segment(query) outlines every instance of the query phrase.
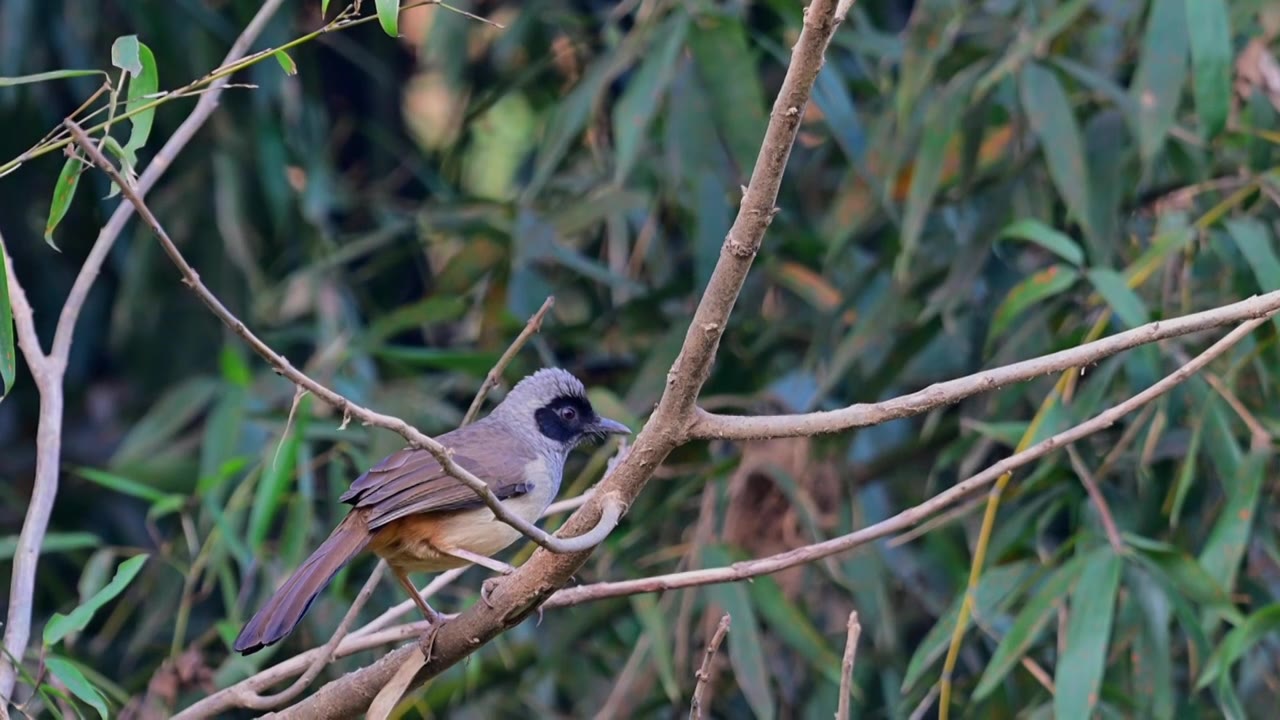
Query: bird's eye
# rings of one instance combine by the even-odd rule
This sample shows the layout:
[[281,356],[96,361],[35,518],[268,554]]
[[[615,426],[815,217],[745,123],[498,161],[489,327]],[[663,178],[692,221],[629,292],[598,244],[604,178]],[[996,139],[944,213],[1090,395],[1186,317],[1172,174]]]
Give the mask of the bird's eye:
[[559,414],[562,419],[567,422],[571,422],[577,419],[577,411],[572,407],[564,407],[559,410]]

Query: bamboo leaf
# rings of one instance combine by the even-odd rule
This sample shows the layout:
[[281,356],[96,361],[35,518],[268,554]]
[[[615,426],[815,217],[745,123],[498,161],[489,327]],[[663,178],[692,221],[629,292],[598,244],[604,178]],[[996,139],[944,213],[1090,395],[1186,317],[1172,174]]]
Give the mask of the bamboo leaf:
[[1091,556],[1084,566],[1079,582],[1072,594],[1063,652],[1057,663],[1055,674],[1054,715],[1059,718],[1089,718],[1098,703],[1102,679],[1105,672],[1107,655],[1123,560],[1112,552],[1107,552]]

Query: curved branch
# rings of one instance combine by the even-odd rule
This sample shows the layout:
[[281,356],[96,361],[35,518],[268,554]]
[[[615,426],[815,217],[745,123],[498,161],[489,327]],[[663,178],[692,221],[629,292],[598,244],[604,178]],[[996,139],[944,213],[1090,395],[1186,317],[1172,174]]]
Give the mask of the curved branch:
[[1154,322],[1076,347],[932,385],[919,391],[879,403],[861,403],[837,410],[794,415],[764,416],[737,416],[714,414],[700,410],[688,431],[689,439],[761,439],[818,435],[873,425],[926,412],[938,407],[958,402],[971,396],[1074,367],[1086,367],[1112,355],[1138,346],[1219,326],[1270,315],[1280,309],[1280,291],[1274,291],[1232,304],[1168,320]]
[[445,472],[471,489],[493,513],[496,518],[516,529],[531,540],[554,553],[578,552],[579,546],[550,535],[505,507],[485,482],[455,462],[452,457],[452,451],[399,418],[369,410],[311,378],[266,344],[223,304],[203,283],[141,197],[129,185],[122,175],[74,121],[69,119],[63,122],[85,154],[119,186],[122,192],[157,237],[162,247],[183,276],[183,281],[218,319],[245,341],[247,345],[286,378],[342,412],[344,420],[354,417],[366,424],[391,430],[402,436],[411,447],[427,451],[438,461]]

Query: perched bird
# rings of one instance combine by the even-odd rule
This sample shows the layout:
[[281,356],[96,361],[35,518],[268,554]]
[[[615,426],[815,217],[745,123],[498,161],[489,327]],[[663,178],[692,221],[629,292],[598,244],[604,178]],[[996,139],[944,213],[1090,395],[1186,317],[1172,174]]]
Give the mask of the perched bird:
[[[434,629],[439,619],[408,578],[408,572],[437,572],[473,563],[506,572],[511,568],[488,558],[518,540],[521,532],[496,518],[472,489],[445,473],[435,458],[425,450],[406,448],[389,456],[355,480],[341,500],[354,506],[316,551],[278,589],[242,630],[232,646],[245,656],[281,640],[292,631],[338,570],[366,548],[384,559],[399,582],[410,593]],[[436,438],[452,452],[456,463],[484,481],[505,507],[528,522],[536,521],[559,492],[566,456],[584,440],[631,432],[624,424],[599,416],[591,406],[581,381],[560,368],[542,369],[520,381],[487,417]]]

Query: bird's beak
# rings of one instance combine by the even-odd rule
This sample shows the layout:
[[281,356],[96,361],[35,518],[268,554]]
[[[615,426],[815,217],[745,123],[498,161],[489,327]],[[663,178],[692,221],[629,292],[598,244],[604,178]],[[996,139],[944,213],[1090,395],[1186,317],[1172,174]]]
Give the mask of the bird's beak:
[[625,425],[617,421],[607,418],[599,417],[594,424],[594,429],[605,434],[616,434],[629,435],[632,431]]

